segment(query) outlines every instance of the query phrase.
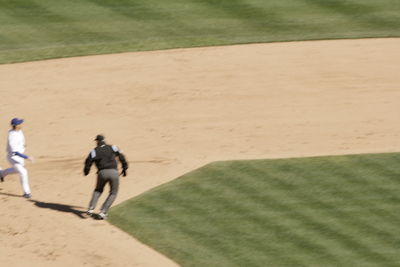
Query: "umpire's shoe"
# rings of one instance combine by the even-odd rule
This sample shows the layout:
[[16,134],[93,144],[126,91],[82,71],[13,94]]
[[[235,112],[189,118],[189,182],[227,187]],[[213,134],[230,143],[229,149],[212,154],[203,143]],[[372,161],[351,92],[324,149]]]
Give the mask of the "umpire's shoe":
[[86,211],[86,214],[89,216],[93,216],[94,212],[94,210],[92,209],[90,209]]
[[101,212],[98,214],[98,218],[101,220],[106,220],[107,218],[107,214],[103,212]]

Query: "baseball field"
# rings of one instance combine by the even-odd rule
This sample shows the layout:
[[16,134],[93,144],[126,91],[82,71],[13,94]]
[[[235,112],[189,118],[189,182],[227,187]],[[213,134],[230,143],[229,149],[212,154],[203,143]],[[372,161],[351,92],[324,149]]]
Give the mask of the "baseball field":
[[[400,59],[400,7],[397,1],[326,0],[276,1],[243,0],[239,1],[127,1],[32,1],[0,1],[0,123],[0,147],[4,146],[10,119],[17,116],[26,119],[23,128],[27,141],[27,154],[35,157],[35,163],[27,163],[33,195],[31,200],[22,199],[18,176],[8,176],[0,186],[1,211],[0,226],[0,266],[11,266],[231,266],[399,266],[398,214],[400,125],[400,78],[398,74]],[[121,189],[108,221],[97,221],[84,216],[95,182],[95,172],[85,178],[82,173],[84,159],[95,144],[92,139],[99,133],[104,134],[108,142],[119,146],[126,155],[131,166],[126,177],[121,177]],[[0,166],[8,167],[5,151]]]

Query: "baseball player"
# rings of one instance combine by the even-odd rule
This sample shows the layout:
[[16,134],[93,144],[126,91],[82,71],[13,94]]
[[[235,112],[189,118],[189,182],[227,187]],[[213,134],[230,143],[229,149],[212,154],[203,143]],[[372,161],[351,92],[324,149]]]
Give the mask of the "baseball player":
[[4,181],[4,177],[10,174],[18,173],[20,177],[20,180],[24,194],[23,193],[23,197],[27,198],[31,198],[31,192],[29,184],[28,173],[24,165],[25,159],[33,161],[33,158],[26,155],[25,152],[25,139],[24,135],[22,131],[22,125],[24,121],[23,119],[15,118],[11,120],[11,128],[8,135],[7,146],[7,158],[10,163],[13,167],[0,171],[0,179],[2,183]]
[[117,146],[106,144],[105,139],[103,135],[97,135],[95,139],[97,145],[89,154],[85,161],[84,172],[85,177],[89,174],[91,166],[94,162],[98,170],[97,175],[97,183],[91,199],[87,213],[88,215],[92,216],[99,198],[103,191],[106,184],[110,183],[110,191],[108,196],[101,208],[99,215],[99,219],[106,219],[107,217],[108,210],[116,198],[119,186],[119,180],[118,165],[116,159],[117,156],[122,165],[122,170],[121,175],[126,176],[127,174],[128,164],[124,156]]

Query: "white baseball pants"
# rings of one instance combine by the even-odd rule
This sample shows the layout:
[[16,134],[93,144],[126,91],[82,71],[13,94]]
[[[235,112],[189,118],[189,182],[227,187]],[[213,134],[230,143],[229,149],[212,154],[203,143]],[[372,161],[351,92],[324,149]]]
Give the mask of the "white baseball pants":
[[4,177],[10,174],[13,174],[18,173],[20,177],[20,182],[22,186],[22,188],[25,194],[30,194],[31,192],[29,183],[28,172],[24,166],[24,161],[22,158],[17,160],[14,155],[13,157],[9,156],[8,160],[13,167],[6,169],[2,170],[2,174]]

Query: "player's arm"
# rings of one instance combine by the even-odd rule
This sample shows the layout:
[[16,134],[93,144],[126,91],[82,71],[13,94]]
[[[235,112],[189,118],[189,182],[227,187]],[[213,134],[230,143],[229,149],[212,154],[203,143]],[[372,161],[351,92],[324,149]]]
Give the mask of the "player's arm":
[[18,152],[12,152],[12,154],[20,157],[25,159],[29,159],[29,156],[26,155],[22,153]]
[[128,163],[125,156],[120,152],[118,155],[118,157],[121,163],[122,167],[123,170],[127,170],[129,166],[128,167]]
[[117,146],[113,145],[112,148],[114,152],[118,158],[121,163],[122,167],[122,175],[125,176],[127,175],[127,173],[126,171],[128,168],[129,167],[125,156],[119,149]]
[[89,173],[92,165],[96,156],[96,154],[95,150],[92,150],[87,157],[85,161],[84,168],[84,174],[86,177]]

